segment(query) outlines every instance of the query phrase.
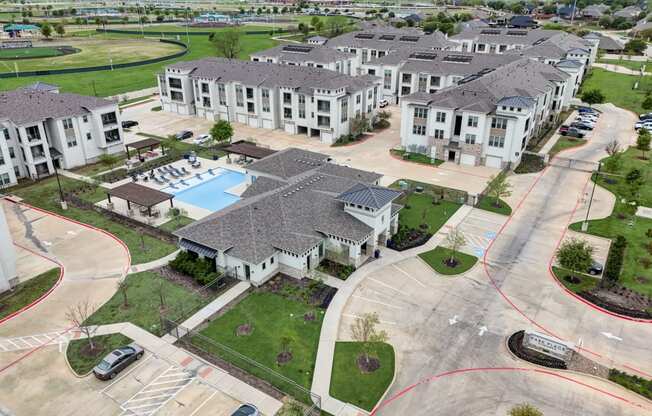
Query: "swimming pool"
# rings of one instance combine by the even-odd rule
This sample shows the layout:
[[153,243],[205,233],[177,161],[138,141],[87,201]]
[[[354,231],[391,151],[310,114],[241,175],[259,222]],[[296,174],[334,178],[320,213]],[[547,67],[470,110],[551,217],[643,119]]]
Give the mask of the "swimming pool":
[[238,196],[231,194],[225,191],[242,183],[247,179],[245,174],[227,169],[220,168],[216,169],[212,169],[212,174],[207,171],[200,173],[200,179],[196,176],[175,182],[162,190],[175,195],[175,199],[182,202],[215,212],[240,200]]

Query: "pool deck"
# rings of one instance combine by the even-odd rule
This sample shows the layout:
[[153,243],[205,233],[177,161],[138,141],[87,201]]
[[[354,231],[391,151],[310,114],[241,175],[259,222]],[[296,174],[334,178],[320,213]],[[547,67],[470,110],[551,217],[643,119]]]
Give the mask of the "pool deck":
[[[174,180],[176,182],[182,179],[188,179],[194,177],[196,173],[207,174],[208,169],[215,169],[222,168],[245,174],[245,170],[242,166],[235,163],[227,164],[227,159],[224,157],[216,161],[202,158],[197,158],[201,163],[201,167],[197,168],[192,168],[187,161],[183,159],[167,165],[180,169],[184,166],[191,174]],[[158,226],[170,220],[166,215],[170,208],[169,202],[164,202],[155,207],[159,212],[159,216],[150,218],[140,215],[137,209],[134,209],[134,219],[154,226]],[[198,220],[211,214],[212,211],[174,199],[174,207],[182,209],[187,217]],[[127,205],[125,201],[115,198],[113,199],[114,211],[127,216]],[[165,188],[169,187],[169,183],[159,184],[153,181],[139,181],[138,184],[166,192]],[[239,196],[243,193],[247,186],[245,182],[234,187],[228,189],[224,192]],[[131,177],[110,185],[113,187],[132,182]],[[96,205],[106,208],[109,201],[105,199],[97,203]]]

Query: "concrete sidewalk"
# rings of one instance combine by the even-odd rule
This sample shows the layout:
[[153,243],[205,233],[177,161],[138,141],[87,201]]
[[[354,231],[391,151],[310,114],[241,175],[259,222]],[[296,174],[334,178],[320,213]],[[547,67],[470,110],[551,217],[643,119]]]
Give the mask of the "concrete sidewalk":
[[136,265],[132,266],[129,271],[129,274],[141,272],[158,268],[167,265],[170,261],[174,260],[180,251],[181,250],[177,250],[172,253],[164,257],[154,260],[150,262]]
[[221,369],[186,351],[173,345],[162,338],[158,337],[131,323],[117,323],[98,327],[95,335],[104,335],[116,333],[120,333],[130,338],[156,356],[192,372],[205,383],[243,403],[251,403],[258,407],[263,414],[269,416],[275,415],[282,406],[281,402],[245,383]]
[[241,281],[221,295],[187,319],[180,325],[189,330],[195,329],[196,328],[211,317],[229,303],[247,291],[252,286],[249,282]]

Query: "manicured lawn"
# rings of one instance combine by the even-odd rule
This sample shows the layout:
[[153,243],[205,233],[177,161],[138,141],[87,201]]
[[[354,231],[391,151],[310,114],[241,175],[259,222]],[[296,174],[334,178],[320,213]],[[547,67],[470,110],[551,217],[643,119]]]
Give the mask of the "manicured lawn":
[[[8,90],[40,81],[59,85],[64,92],[71,92],[88,95],[109,96],[156,86],[156,74],[162,71],[164,67],[174,62],[194,60],[218,55],[214,46],[209,40],[207,35],[194,35],[190,33],[190,51],[183,57],[163,62],[136,67],[97,72],[2,79],[0,83],[0,90]],[[239,59],[249,59],[249,53],[273,47],[278,43],[271,39],[269,33],[258,35],[243,35],[241,39],[241,49]],[[112,39],[139,39],[139,35],[110,34]],[[185,42],[185,27],[173,26]],[[251,26],[246,30],[253,30]],[[224,29],[215,29],[216,32]],[[153,32],[154,37],[158,34]]]
[[130,322],[158,336],[163,335],[160,325],[159,313],[160,305],[159,288],[161,284],[167,317],[172,320],[185,319],[201,307],[209,303],[212,299],[202,297],[185,287],[171,282],[153,272],[141,272],[127,276],[128,287],[127,291],[128,307],[123,307],[123,297],[122,292],[116,292],[110,300],[99,308],[84,324],[91,325],[98,325],[125,322]]
[[445,161],[437,159],[433,159],[425,155],[418,153],[412,153],[401,150],[395,149],[391,149],[390,152],[403,160],[413,162],[430,165],[437,166],[441,165]]
[[630,69],[638,71],[643,65],[646,65],[646,71],[649,72],[649,66],[648,62],[642,61],[633,61],[622,59],[623,60],[607,59],[601,59],[597,62],[613,65],[618,65]]
[[177,219],[173,219],[159,226],[160,229],[170,232],[173,232],[195,221],[191,218],[185,216],[181,216]]
[[[321,325],[323,318],[323,310],[268,292],[257,292],[251,294],[222,316],[211,322],[208,327],[201,331],[201,335],[218,342],[280,373],[306,388],[310,388],[312,379]],[[265,372],[248,364],[237,358],[224,352],[200,337],[193,337],[192,342],[201,348],[207,350],[286,391],[289,386]],[[281,352],[282,338],[290,339],[289,349],[293,358],[285,364],[277,364],[277,355]],[[252,328],[250,335],[236,335],[237,328],[244,324],[250,324]],[[315,320],[304,320],[304,314],[314,312]]]
[[577,283],[573,283],[565,279],[572,273],[568,270],[560,267],[554,266],[553,265],[552,270],[557,278],[565,287],[574,292],[577,293],[588,291],[592,289],[597,286],[601,279],[584,274],[580,273],[574,273],[574,275],[581,278],[581,282]]
[[419,257],[424,260],[427,264],[439,274],[448,275],[454,275],[466,272],[467,271],[474,266],[478,259],[474,256],[459,252],[454,256],[459,263],[454,267],[450,267],[444,263],[451,257],[452,251],[445,247],[438,246],[434,249],[424,253],[419,254]]
[[68,345],[66,352],[66,356],[70,365],[77,375],[86,375],[109,353],[116,348],[127,345],[133,341],[133,340],[121,334],[111,334],[91,337],[95,345],[95,349],[92,354],[87,353],[88,341],[84,336],[79,339],[71,341]]
[[591,70],[591,75],[585,79],[582,86],[582,90],[598,89],[602,91],[606,98],[605,102],[610,102],[617,106],[630,110],[638,114],[646,112],[642,107],[642,103],[645,98],[646,92],[652,89],[652,77],[643,77],[637,90],[633,89],[635,83],[641,77],[615,73],[610,71],[595,68]]
[[[620,284],[640,293],[652,296],[652,239],[648,234],[648,230],[652,230],[652,220],[634,215],[636,208],[627,202],[635,200],[642,206],[652,207],[652,169],[649,160],[639,160],[640,151],[630,147],[622,156],[622,166],[616,174],[624,176],[633,169],[640,169],[642,186],[636,192],[636,197],[632,196],[631,187],[623,177],[617,176],[609,176],[607,182],[604,176],[598,177],[598,184],[612,192],[617,196],[614,210],[609,217],[602,219],[589,221],[587,233],[612,239],[619,235],[624,236],[628,242],[625,252],[623,266],[620,277]],[[581,231],[581,221],[570,226],[574,231]]]
[[356,361],[361,352],[359,342],[336,342],[331,380],[330,393],[334,398],[353,404],[370,412],[385,392],[393,380],[395,365],[394,347],[386,343],[378,343],[375,347],[375,356],[380,360],[380,368],[369,374],[362,373],[357,366]]
[[632,375],[613,369],[611,369],[609,373],[609,380],[615,382],[632,391],[649,399],[652,399],[652,380],[647,379]]
[[52,269],[24,282],[17,285],[10,291],[0,294],[0,319],[4,318],[37,300],[55,285],[59,278],[60,270],[58,267]]
[[[175,246],[152,237],[142,234],[131,228],[113,221],[96,211],[80,209],[69,205],[67,210],[62,210],[60,204],[57,183],[55,178],[48,178],[32,185],[20,188],[10,192],[24,199],[29,204],[105,230],[115,235],[128,246],[132,260],[132,264],[140,264],[161,258],[176,250]],[[106,198],[106,192],[99,186],[94,191],[85,193],[79,196],[91,202],[97,202]],[[85,184],[75,180],[60,176],[63,188],[69,190],[78,189]]]
[[458,210],[461,205],[450,201],[441,201],[434,206],[432,196],[424,194],[412,193],[399,203],[405,204],[399,215],[399,223],[410,228],[419,228],[423,222],[428,224],[430,233],[436,233],[451,216]]
[[[23,58],[21,59],[31,58],[52,57],[61,55],[63,53],[57,49],[53,47],[33,47],[29,48],[14,48],[0,49],[0,59],[7,60],[14,58]],[[0,72],[5,72],[4,68],[0,68]],[[28,62],[26,61],[20,61],[23,62]]]
[[500,199],[498,200],[498,204],[496,204],[496,198],[487,196],[482,198],[481,199],[476,207],[481,209],[508,216],[511,215],[512,211],[511,207],[504,200]]
[[549,151],[549,156],[552,157],[561,151],[580,146],[586,143],[586,139],[582,139],[565,136],[560,136],[558,140]]

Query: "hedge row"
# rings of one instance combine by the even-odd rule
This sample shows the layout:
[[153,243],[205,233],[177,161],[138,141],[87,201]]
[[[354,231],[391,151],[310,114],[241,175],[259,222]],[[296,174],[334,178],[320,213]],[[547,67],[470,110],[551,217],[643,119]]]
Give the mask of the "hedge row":
[[622,267],[624,256],[624,252],[627,246],[627,241],[623,236],[619,235],[614,240],[611,245],[605,267],[603,278],[603,284],[610,287],[616,284],[619,279]]
[[191,253],[181,251],[176,258],[169,263],[169,266],[174,270],[180,273],[190,276],[198,283],[202,285],[206,285],[216,279],[220,275],[214,270],[213,263],[210,259],[205,258],[201,259],[196,257]]

